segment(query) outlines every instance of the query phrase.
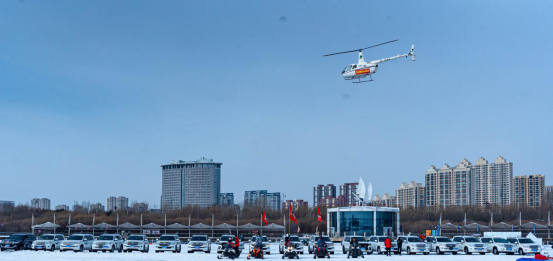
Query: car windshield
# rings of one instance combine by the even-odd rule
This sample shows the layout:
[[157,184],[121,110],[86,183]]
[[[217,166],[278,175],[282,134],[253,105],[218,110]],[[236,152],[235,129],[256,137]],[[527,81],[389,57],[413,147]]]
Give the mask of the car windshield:
[[44,235],[40,237],[39,240],[53,240],[54,238],[54,236],[52,235]]
[[473,237],[466,237],[465,240],[465,242],[479,242],[479,240],[477,238]]
[[408,237],[407,240],[409,242],[422,242],[422,240],[420,238],[416,237]]
[[24,235],[9,235],[11,236],[7,239],[12,240],[22,240],[24,237]]
[[225,242],[229,240],[229,238],[233,237],[231,236],[223,236],[220,238],[220,242]]
[[441,237],[436,238],[437,240],[437,242],[442,242],[440,243],[447,242],[452,242],[451,239],[443,237],[443,238]]
[[[326,242],[327,241],[331,241],[329,237],[322,237],[322,240]],[[316,241],[319,241],[320,240],[318,236],[316,239]]]
[[130,236],[129,235],[128,240],[143,240],[143,237],[141,236]]
[[262,242],[267,242],[268,240],[269,239],[265,236],[262,237]]
[[[191,241],[205,241],[208,239],[204,236],[192,236]],[[225,239],[228,240],[228,239],[229,238]]]
[[99,236],[98,240],[113,240],[113,236],[109,235],[103,235]]
[[352,237],[352,241],[354,238],[357,240],[355,241],[362,242],[366,242],[366,239],[363,237],[358,236],[358,237]]
[[493,238],[494,242],[497,243],[508,243],[506,239],[500,238]]
[[290,236],[290,241],[300,241],[299,237],[295,236]]
[[67,239],[70,240],[82,240],[83,238],[83,236],[81,235],[72,235]]
[[385,241],[387,237],[378,237],[379,242],[385,242]]
[[508,241],[506,242],[513,243],[517,243],[517,240],[512,238],[510,238],[506,240]]
[[161,240],[175,240],[175,237],[173,236],[162,236],[158,239]]
[[522,243],[535,243],[530,239],[525,238],[523,239],[519,239],[519,242]]

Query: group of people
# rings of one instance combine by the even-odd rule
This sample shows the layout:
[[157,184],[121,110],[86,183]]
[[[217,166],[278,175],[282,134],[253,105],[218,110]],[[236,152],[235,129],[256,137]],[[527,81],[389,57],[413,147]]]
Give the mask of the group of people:
[[[386,256],[391,256],[392,241],[391,241],[390,237],[387,237],[385,240],[385,245],[386,253],[385,251]],[[401,238],[398,238],[396,242],[397,244],[397,248],[400,250],[396,252],[400,255],[401,255],[401,252],[403,241]],[[419,236],[419,237],[423,242],[426,238],[426,237],[422,232]]]

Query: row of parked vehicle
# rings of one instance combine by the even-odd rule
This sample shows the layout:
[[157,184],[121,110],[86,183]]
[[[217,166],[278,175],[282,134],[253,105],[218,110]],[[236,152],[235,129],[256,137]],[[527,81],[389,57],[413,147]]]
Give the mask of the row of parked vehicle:
[[[540,254],[542,247],[531,239],[522,237],[511,238],[489,237],[459,236],[455,236],[451,239],[444,236],[430,236],[423,239],[419,237],[406,235],[408,236],[399,236],[396,240],[391,243],[391,252],[398,254],[404,252],[408,254],[422,254],[427,255],[432,252],[439,254],[450,253],[454,255],[460,252],[469,255],[475,253],[482,255],[489,253],[496,255],[503,253],[510,255],[517,253],[521,255],[530,254]],[[341,244],[343,253],[346,255],[350,248],[350,243],[354,237],[359,243],[361,250],[364,254],[372,254],[374,251],[379,254],[385,253],[385,244],[386,236],[372,236],[367,239],[362,236],[346,236]],[[401,241],[401,246],[397,243]]]

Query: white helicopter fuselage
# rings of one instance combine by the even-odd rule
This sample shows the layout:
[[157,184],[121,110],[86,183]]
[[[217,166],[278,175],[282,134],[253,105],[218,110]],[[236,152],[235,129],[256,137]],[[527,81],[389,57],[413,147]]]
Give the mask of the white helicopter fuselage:
[[359,51],[358,62],[357,64],[352,64],[347,66],[343,69],[342,74],[343,78],[346,80],[360,79],[371,75],[377,72],[378,67],[379,63],[385,62],[405,57],[406,58],[411,56],[412,60],[415,61],[414,51],[414,47],[413,45],[409,53],[392,57],[376,60],[368,62],[368,63],[364,61],[362,51]]

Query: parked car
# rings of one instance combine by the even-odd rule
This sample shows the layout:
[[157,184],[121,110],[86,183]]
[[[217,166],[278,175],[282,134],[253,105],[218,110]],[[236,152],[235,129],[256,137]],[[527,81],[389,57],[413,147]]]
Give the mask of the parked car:
[[[264,254],[270,255],[270,243],[267,237],[266,236],[262,236],[262,247]],[[253,238],[249,240],[249,251],[247,252],[251,252],[255,243],[255,235]]]
[[211,245],[210,243],[207,235],[193,235],[190,239],[187,247],[188,253],[192,253],[198,251],[200,251],[206,253],[210,253],[211,251]]
[[92,244],[94,240],[94,237],[90,234],[74,234],[70,236],[65,240],[60,243],[60,251],[63,252],[70,250],[77,252],[82,252],[86,250],[91,250],[92,248]]
[[457,254],[459,250],[459,246],[457,244],[447,237],[443,236],[430,236],[425,239],[425,241],[429,247],[431,252],[435,252],[440,255],[444,254],[445,253],[450,253],[454,255],[456,255]]
[[148,253],[149,251],[149,242],[148,238],[144,235],[131,235],[124,241],[123,246],[123,252],[127,252],[140,251],[144,253]]
[[510,243],[514,244],[514,250],[521,255],[530,254],[539,254],[541,251],[541,246],[536,243],[531,239],[522,237],[518,237],[514,238],[507,238],[508,243]]
[[31,248],[36,251],[39,250],[44,250],[55,251],[57,248],[59,251],[61,242],[65,240],[64,236],[61,234],[44,234],[32,243],[32,247]]
[[180,239],[177,235],[162,235],[157,242],[155,249],[156,254],[157,253],[167,251],[171,251],[175,253],[180,253],[182,247]]
[[[407,254],[412,255],[419,253],[426,255],[430,253],[430,248],[429,244],[424,242],[423,240],[418,237],[414,236],[399,236],[398,239],[401,238],[403,242],[402,241],[402,246],[400,250],[398,246],[398,250],[396,253],[401,251],[405,251]],[[397,244],[397,239],[395,243]]]
[[32,243],[36,240],[36,236],[34,234],[28,233],[18,233],[10,235],[7,239],[5,239],[3,243],[0,247],[0,250],[4,251],[5,250],[18,250],[31,249],[32,247]]
[[[315,246],[319,238],[319,236],[312,235],[309,241],[308,248],[308,250],[309,254],[313,254]],[[330,239],[328,236],[322,236],[327,245],[327,250],[330,254],[334,254],[335,250],[334,248],[334,244]]]
[[365,254],[372,254],[373,252],[372,248],[370,244],[366,238],[362,236],[345,236],[342,242],[341,241],[342,250],[343,254],[347,254],[350,248],[350,243],[353,238],[354,238],[358,241],[360,248],[361,251]]
[[[385,240],[388,236],[373,236],[369,237],[369,243],[373,251],[376,250],[377,254],[381,254],[385,253]],[[393,239],[392,241],[392,245],[391,252],[393,252],[397,255],[401,250],[398,249],[397,244]],[[407,241],[404,241],[403,246],[406,246]]]
[[483,237],[482,239],[481,237],[481,242],[485,244],[488,252],[490,252],[496,255],[503,253],[510,255],[514,254],[515,250],[514,249],[514,245],[509,243],[506,239],[502,238],[494,237]]
[[[293,245],[296,253],[303,254],[304,254],[304,246],[299,237],[295,235],[290,235],[290,241]],[[284,239],[285,241],[285,235],[283,235],[280,240],[279,243],[279,253],[283,255],[286,249]]]
[[453,238],[453,242],[457,243],[459,247],[459,251],[469,255],[473,253],[479,253],[480,255],[484,255],[488,252],[486,247],[484,243],[480,242],[480,239],[472,236],[456,236]]
[[123,240],[121,236],[117,234],[104,234],[99,236],[97,240],[93,242],[91,251],[94,252],[99,252],[97,251],[106,252],[106,251],[115,252],[115,251],[122,252],[123,250]]

